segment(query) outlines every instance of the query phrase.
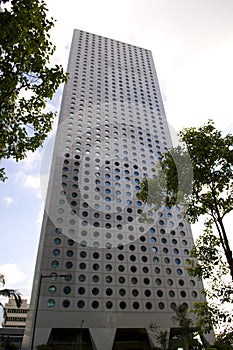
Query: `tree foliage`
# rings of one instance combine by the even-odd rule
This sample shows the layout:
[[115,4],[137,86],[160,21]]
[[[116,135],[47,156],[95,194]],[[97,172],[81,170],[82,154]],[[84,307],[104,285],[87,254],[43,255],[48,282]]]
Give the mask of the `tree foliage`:
[[18,347],[12,342],[11,341],[9,336],[8,336],[1,346],[0,349],[3,350],[18,350]]
[[[54,113],[45,111],[47,99],[52,99],[54,93],[60,84],[67,80],[67,76],[60,65],[50,66],[50,58],[55,50],[55,46],[51,43],[49,32],[54,25],[54,20],[47,18],[47,9],[43,0],[0,0],[0,6],[2,6],[0,13],[0,127],[1,131],[0,138],[0,159],[13,157],[16,161],[23,159],[28,151],[34,151],[42,144],[51,128],[54,117]],[[0,173],[2,181],[4,179],[4,173],[2,169]]]
[[[20,308],[22,303],[21,295],[17,290],[13,289],[0,289],[0,296],[9,297],[7,298],[13,297],[15,301],[17,307]],[[2,274],[0,274],[0,283],[3,287],[5,284],[5,276]],[[0,305],[3,309],[5,314],[5,309],[2,303],[0,303]]]
[[141,184],[141,189],[138,195],[139,198],[154,205],[155,209],[164,204],[172,206],[178,203],[182,203],[187,217],[191,223],[195,223],[203,215],[207,216],[207,226],[214,224],[217,230],[219,240],[224,252],[232,278],[233,278],[233,258],[223,220],[227,214],[233,210],[233,135],[229,134],[224,137],[221,132],[215,128],[213,121],[209,120],[206,124],[198,128],[193,127],[183,129],[180,133],[180,140],[184,145],[172,149],[168,152],[163,154],[162,161],[158,164],[157,175],[156,179],[144,179]]

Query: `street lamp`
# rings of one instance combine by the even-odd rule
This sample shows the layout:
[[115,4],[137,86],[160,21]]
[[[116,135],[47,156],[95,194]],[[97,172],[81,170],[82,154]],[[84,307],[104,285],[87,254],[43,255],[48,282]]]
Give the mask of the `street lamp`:
[[[38,288],[37,296],[36,301],[35,309],[34,320],[32,332],[31,346],[31,350],[33,350],[35,334],[36,325],[39,302],[40,294],[41,289],[42,279],[47,278],[51,278],[51,275],[45,275],[41,274],[39,279]],[[70,278],[71,276],[71,274],[61,274],[59,275],[56,276],[60,278],[63,277]]]

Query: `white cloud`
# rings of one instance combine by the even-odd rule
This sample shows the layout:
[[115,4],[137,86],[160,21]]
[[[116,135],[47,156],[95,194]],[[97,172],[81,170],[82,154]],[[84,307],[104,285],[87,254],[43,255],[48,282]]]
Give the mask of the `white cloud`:
[[19,162],[20,167],[23,171],[28,172],[34,169],[40,163],[41,159],[41,153],[42,153],[41,149],[37,149],[35,152],[29,151],[27,152],[26,156],[23,160]]
[[[16,182],[21,184],[24,188],[31,189],[39,190],[40,188],[40,179],[39,174],[34,175],[30,174],[26,174],[22,171],[20,171],[16,173],[14,177],[15,177]],[[40,196],[39,192],[38,191],[38,196]]]
[[5,207],[8,208],[13,204],[15,203],[15,201],[13,197],[7,196],[8,197],[4,197],[3,200],[5,204]]
[[[31,293],[32,283],[32,279],[25,275],[16,264],[9,263],[0,266],[0,273],[4,275],[5,277],[5,287],[1,287],[3,288],[14,289],[18,291],[23,299],[27,299],[29,303]],[[8,301],[8,298],[2,297],[0,297],[0,301],[3,305],[4,304]],[[1,320],[1,312],[0,314],[0,322]]]
[[25,180],[23,184],[24,187],[27,188],[37,189],[40,188],[40,179],[38,175],[34,176],[35,175],[26,175]]
[[6,286],[8,288],[18,288],[17,285],[21,284],[26,281],[27,277],[17,266],[16,264],[8,263],[7,264],[1,265],[0,268],[0,273],[4,275],[5,276]]

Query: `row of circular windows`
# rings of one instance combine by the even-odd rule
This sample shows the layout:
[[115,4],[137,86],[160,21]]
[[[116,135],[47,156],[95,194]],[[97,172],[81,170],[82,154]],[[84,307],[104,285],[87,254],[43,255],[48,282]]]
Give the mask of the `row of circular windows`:
[[[106,307],[106,309],[112,309],[116,307],[116,311],[120,310],[140,310],[145,304],[145,309],[149,311],[149,310],[153,311],[155,304],[150,302],[140,303],[136,301],[132,303],[132,309],[130,307],[125,301],[121,301],[117,306],[114,306],[114,303],[111,301],[104,301],[102,305]],[[93,300],[91,303],[91,309],[98,309],[102,306],[99,300]],[[69,299],[64,299],[62,302],[62,307],[64,308],[68,308],[72,305]],[[80,309],[84,309],[86,306],[86,301],[84,300],[79,300],[77,303],[77,307]],[[47,301],[47,305],[50,309],[51,308],[55,307],[56,301],[55,303],[55,299],[50,299]],[[166,309],[166,305],[164,302],[160,302],[156,305],[158,309],[158,310],[162,310]],[[170,303],[170,308],[173,312],[176,307],[177,307],[176,303]]]
[[[157,232],[158,233],[162,235],[169,235],[174,236],[178,233],[174,230],[170,230],[167,233],[165,229],[156,230],[153,226],[149,229],[149,233],[153,235]],[[85,230],[81,230],[81,235],[86,236],[92,234],[94,235],[92,236],[96,238],[100,237],[103,237],[103,233],[96,230],[94,232]],[[60,235],[63,231],[62,228],[57,227],[55,230],[55,233]],[[170,240],[167,240],[164,236],[161,240],[161,243],[164,244],[170,243]],[[156,243],[159,237],[151,237],[150,240],[151,243]],[[134,231],[134,229],[138,229],[134,226],[129,225],[127,228],[130,231]],[[180,232],[179,230],[179,235],[182,237],[186,236],[186,235],[185,231],[181,230]],[[144,236],[140,236],[139,239],[142,243],[146,241],[146,237]],[[187,247],[188,243],[187,241],[182,239],[181,244]],[[120,244],[117,248],[120,250],[123,250],[124,246]],[[106,219],[111,219],[111,214],[106,214]],[[175,245],[180,242],[180,240],[176,241],[175,240],[171,243]],[[140,231],[144,232],[144,228],[142,226]],[[76,215],[76,212],[72,211],[72,215]],[[144,246],[141,246],[141,250],[145,251],[143,247]],[[74,233],[72,230],[71,232],[67,232],[70,234]],[[108,238],[113,237],[108,235],[108,236],[105,237]],[[136,239],[132,236],[132,240]],[[105,235],[109,234],[105,233]],[[70,241],[69,239],[68,242]]]
[[[171,264],[171,263],[179,265],[181,264],[181,259],[177,258],[173,260],[167,257],[165,257],[162,262],[162,259],[156,256],[155,256],[151,259],[148,258],[148,256],[141,256],[140,262],[147,263],[148,261],[152,262],[156,264],[164,262],[166,265]],[[84,262],[79,263],[77,267],[75,266],[77,265],[72,262],[74,261],[66,261],[64,265],[66,269],[74,269],[79,268],[77,269],[82,270],[91,269],[91,267]],[[134,255],[130,255],[129,260],[133,263],[139,261],[138,257]],[[92,269],[93,271],[97,271],[100,269],[100,265],[97,263],[93,264],[92,265]],[[52,253],[55,257],[59,256],[61,252],[57,249],[53,249]],[[179,268],[175,270],[178,275],[183,275],[183,269]],[[184,263],[189,264],[190,263],[190,259],[186,259]],[[121,260],[119,259],[119,261],[123,261]],[[52,263],[55,264],[55,262]]]
[[[170,254],[179,255],[181,251],[177,248],[171,249],[169,250],[170,247],[161,247],[161,251],[165,254]],[[158,246],[147,247],[143,245],[139,247],[142,252],[149,250],[154,253],[160,252]],[[61,245],[62,242],[60,238],[55,238],[54,241],[53,241],[55,245]],[[86,258],[87,254],[87,252],[82,250],[79,254],[81,258]],[[129,249],[131,251],[135,251],[136,248],[135,245],[130,244]],[[157,240],[156,239],[155,237],[151,237],[149,242],[155,244]],[[120,254],[118,256],[118,260],[124,260],[124,255]],[[66,255],[70,257],[73,256],[72,251],[69,250]],[[189,250],[185,249],[184,250],[183,252],[185,255],[189,255]],[[99,259],[100,256],[94,253],[93,256],[94,259]],[[105,237],[109,239],[112,238],[112,235],[106,234]],[[169,244],[177,244],[177,240],[171,240],[173,241]],[[179,264],[178,260],[177,260],[176,264]],[[59,255],[57,251],[55,252]],[[164,242],[165,241],[161,242],[164,243]]]
[[[154,297],[153,292],[153,290],[149,289],[145,289],[143,295],[148,298],[152,297],[165,298],[166,298],[166,292],[161,289],[157,290]],[[185,290],[177,291],[172,290],[168,290],[167,293],[169,298],[174,298],[176,297],[180,298],[185,298],[189,295],[188,294]],[[78,295],[84,295],[89,294],[89,290],[85,287],[78,287],[77,290]],[[95,287],[91,289],[91,296],[97,296],[101,294],[102,294],[100,288]],[[128,299],[130,296],[126,291],[124,288],[122,288],[118,290],[118,293],[121,298],[122,297],[126,296]],[[55,294],[57,289],[58,288],[54,285],[50,285],[48,288],[48,292],[51,294]],[[65,286],[63,289],[63,294],[68,295],[72,292],[72,288],[69,286]],[[131,291],[131,297],[139,297],[139,292],[136,288]],[[105,289],[105,294],[110,297],[113,293],[113,289],[109,288]],[[198,294],[196,291],[191,291],[191,297],[193,298],[197,298]]]
[[140,72],[142,71],[153,76],[153,71],[151,65],[150,59],[144,58],[142,54],[139,60],[137,56],[133,57],[130,53],[128,58],[124,52],[121,53],[113,50],[109,51],[107,48],[106,50],[101,47],[100,46],[97,50],[94,46],[93,48],[85,47],[80,43],[78,47],[78,51],[76,56],[74,57],[74,61],[76,61],[76,65],[75,68],[78,68],[80,63],[91,63],[96,62],[96,69],[100,69],[102,67],[113,69],[118,69],[124,72]]

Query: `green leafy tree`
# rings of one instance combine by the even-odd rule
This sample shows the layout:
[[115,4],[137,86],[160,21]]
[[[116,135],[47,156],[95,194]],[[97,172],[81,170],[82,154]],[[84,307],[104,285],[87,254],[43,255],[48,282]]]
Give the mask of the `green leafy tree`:
[[[49,32],[54,25],[54,18],[47,18],[47,9],[44,0],[0,0],[0,127],[1,131],[0,136],[0,159],[9,158],[13,158],[17,161],[23,159],[26,155],[26,151],[34,151],[41,146],[52,126],[54,118],[54,113],[45,111],[47,99],[52,99],[53,95],[60,84],[67,80],[67,76],[60,65],[51,66],[50,59],[55,50],[55,46],[51,43]],[[0,179],[4,181],[6,177],[3,167],[0,172]]]
[[4,350],[17,350],[18,348],[14,343],[10,341],[10,337],[7,337],[5,342],[1,345],[1,349]]
[[[2,296],[10,298],[10,297],[14,298],[17,307],[20,308],[22,303],[21,295],[17,290],[9,289],[0,289],[0,296]],[[3,287],[5,284],[5,276],[2,274],[0,274],[0,283]],[[0,305],[2,308],[4,312],[4,317],[6,317],[6,314],[4,305],[1,302]]]
[[153,335],[155,339],[160,346],[160,349],[162,350],[166,350],[168,348],[169,334],[167,330],[161,330],[155,323],[151,323],[149,327],[149,330]]
[[229,270],[222,247],[221,248],[220,239],[212,231],[211,225],[206,225],[204,232],[196,241],[190,256],[196,259],[190,259],[190,264],[188,268],[189,275],[205,279],[205,289],[203,292],[207,298],[208,302],[204,302],[194,303],[193,310],[197,317],[196,319],[197,325],[203,329],[208,334],[214,327],[216,333],[223,330],[226,332],[230,331],[233,320],[233,312],[232,308],[233,298],[232,281],[229,275]]
[[203,349],[204,347],[202,343],[198,341],[195,337],[195,334],[199,334],[201,336],[203,344],[204,342],[206,346],[207,344],[203,336],[203,332],[201,327],[197,327],[189,316],[188,313],[188,307],[185,303],[180,305],[174,307],[175,316],[173,318],[174,322],[177,323],[180,328],[180,334],[182,343],[184,350],[192,349],[195,350]]
[[223,250],[232,279],[233,279],[233,260],[232,253],[224,224],[224,217],[233,210],[233,135],[229,134],[224,137],[221,132],[215,128],[213,121],[209,120],[206,124],[198,128],[193,127],[183,129],[180,133],[180,140],[184,145],[172,149],[163,155],[162,160],[158,165],[156,178],[142,181],[138,197],[146,202],[153,204],[155,209],[164,204],[171,206],[178,204],[182,204],[187,217],[191,223],[196,223],[203,214],[206,218],[206,227],[209,228],[215,225],[219,240],[215,244],[220,244]]
[[223,332],[218,335],[216,339],[215,346],[218,350],[232,350],[233,348],[233,330],[232,330],[228,332]]

